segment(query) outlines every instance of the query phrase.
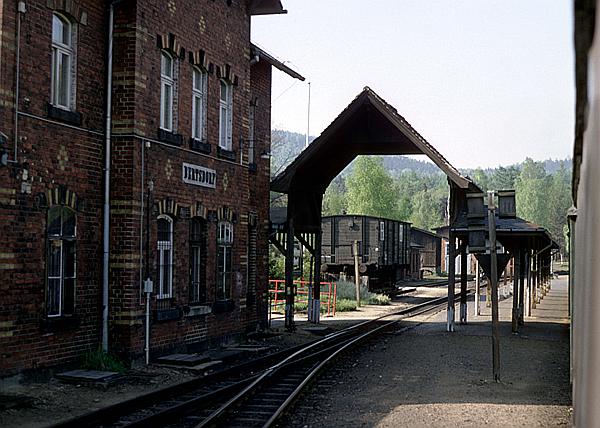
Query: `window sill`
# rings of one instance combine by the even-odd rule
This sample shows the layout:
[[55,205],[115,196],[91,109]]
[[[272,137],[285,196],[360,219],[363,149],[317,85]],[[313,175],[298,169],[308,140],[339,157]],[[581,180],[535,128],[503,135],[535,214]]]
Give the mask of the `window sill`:
[[154,312],[154,318],[156,322],[162,322],[166,321],[177,320],[181,318],[182,314],[180,308],[167,308],[165,309],[156,309]]
[[190,146],[191,150],[197,151],[202,153],[209,154],[211,153],[211,145],[208,143],[192,138],[190,138]]
[[231,312],[234,310],[235,306],[234,302],[231,298],[226,300],[218,300],[212,303],[212,311],[214,314],[218,314]]
[[211,313],[212,313],[212,309],[210,305],[206,304],[194,304],[187,308],[188,311],[185,316],[188,318],[198,317],[205,316]]
[[178,147],[182,145],[183,141],[183,137],[181,134],[177,134],[160,128],[158,130],[158,138],[159,140]]
[[235,151],[233,151],[227,150],[219,146],[218,148],[217,146],[217,155],[221,158],[226,159],[231,161],[235,161],[236,157],[236,155]]
[[82,121],[82,117],[81,113],[74,111],[68,110],[61,108],[55,106],[48,102],[47,107],[47,114],[48,118],[58,120],[73,125],[80,126]]
[[49,317],[45,317],[41,319],[40,323],[40,327],[43,332],[48,333],[54,333],[71,331],[75,330],[80,326],[81,322],[80,318],[76,315],[65,316]]

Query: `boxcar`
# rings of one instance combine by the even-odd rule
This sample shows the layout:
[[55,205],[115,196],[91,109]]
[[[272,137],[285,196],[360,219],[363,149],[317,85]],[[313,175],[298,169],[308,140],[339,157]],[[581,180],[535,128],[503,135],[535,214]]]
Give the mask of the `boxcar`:
[[346,273],[354,277],[355,262],[353,248],[354,241],[358,241],[359,268],[360,274],[369,277],[369,288],[374,291],[380,291],[393,290],[396,282],[406,278],[410,267],[410,223],[382,218],[358,215],[338,215],[322,217],[322,271],[334,274]]

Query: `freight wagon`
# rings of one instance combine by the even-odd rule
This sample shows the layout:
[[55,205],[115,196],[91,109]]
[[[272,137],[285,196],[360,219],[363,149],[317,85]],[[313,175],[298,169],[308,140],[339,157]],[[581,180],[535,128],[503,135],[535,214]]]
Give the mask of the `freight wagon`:
[[322,272],[334,274],[347,274],[354,277],[355,267],[355,260],[353,248],[354,242],[358,240],[358,261],[360,274],[369,277],[369,288],[373,291],[391,291],[395,289],[396,282],[406,279],[410,273],[410,223],[382,218],[358,215],[338,215],[322,217],[322,244],[321,248],[322,262]]

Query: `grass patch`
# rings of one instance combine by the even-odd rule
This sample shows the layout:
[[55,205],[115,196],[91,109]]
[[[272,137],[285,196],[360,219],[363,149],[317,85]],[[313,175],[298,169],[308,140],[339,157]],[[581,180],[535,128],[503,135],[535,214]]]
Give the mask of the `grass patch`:
[[121,373],[127,372],[127,368],[120,358],[114,355],[115,354],[105,353],[99,349],[95,351],[87,351],[82,357],[81,365],[83,369],[92,370],[111,371]]
[[354,311],[357,309],[356,302],[355,300],[345,299],[339,299],[337,302],[336,311],[339,312],[343,312]]
[[[339,281],[337,284],[337,310],[344,311],[339,309],[341,301],[344,300],[353,301],[355,308],[345,310],[356,310],[356,287],[353,282],[345,281]],[[391,299],[387,295],[373,293],[369,291],[367,286],[360,284],[360,292],[361,304],[386,305],[390,304]]]

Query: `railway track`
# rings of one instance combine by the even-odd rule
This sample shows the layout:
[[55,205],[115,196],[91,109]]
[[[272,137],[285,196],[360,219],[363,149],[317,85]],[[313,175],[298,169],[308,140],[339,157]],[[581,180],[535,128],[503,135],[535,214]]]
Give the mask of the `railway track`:
[[274,354],[194,380],[156,391],[116,405],[87,414],[53,426],[54,428],[91,427],[212,427],[220,426],[243,427],[269,427],[277,422],[307,385],[333,360],[342,352],[390,328],[400,320],[445,307],[447,299],[443,297],[434,299],[366,321],[328,335],[312,343]]

